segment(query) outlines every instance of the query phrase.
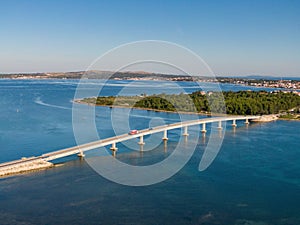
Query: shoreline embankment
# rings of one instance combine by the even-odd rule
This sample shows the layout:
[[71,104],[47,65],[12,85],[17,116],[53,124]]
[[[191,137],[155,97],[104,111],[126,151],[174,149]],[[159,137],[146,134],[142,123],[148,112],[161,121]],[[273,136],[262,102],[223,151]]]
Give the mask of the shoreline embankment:
[[[23,159],[19,160],[14,163],[4,163],[1,165],[0,163],[0,177],[2,177],[20,174],[44,169],[50,168],[54,166],[54,164],[50,162],[48,162],[42,159],[36,158],[38,159],[29,160]],[[21,161],[24,160],[24,162]]]

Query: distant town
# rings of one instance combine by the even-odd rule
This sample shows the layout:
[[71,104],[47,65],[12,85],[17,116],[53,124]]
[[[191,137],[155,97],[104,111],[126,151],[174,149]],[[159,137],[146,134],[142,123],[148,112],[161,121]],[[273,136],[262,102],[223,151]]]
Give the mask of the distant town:
[[259,79],[239,78],[227,78],[229,77],[224,78],[218,77],[217,80],[222,83],[229,83],[241,85],[250,86],[261,87],[274,88],[293,89],[300,89],[300,82],[299,80],[285,79],[280,78],[276,79]]
[[90,71],[64,72],[37,73],[24,73],[4,74],[0,74],[0,79],[67,79],[80,79],[83,77],[86,79],[100,79],[123,80],[149,80],[158,81],[162,80],[167,81],[190,81],[213,82],[228,83],[247,86],[261,87],[272,88],[280,88],[288,90],[300,90],[300,80],[295,79],[279,78],[257,77],[250,78],[248,77],[220,77],[213,78],[205,76],[200,76],[179,75],[169,74],[153,73],[141,71],[134,71],[118,72],[104,71],[92,70]]

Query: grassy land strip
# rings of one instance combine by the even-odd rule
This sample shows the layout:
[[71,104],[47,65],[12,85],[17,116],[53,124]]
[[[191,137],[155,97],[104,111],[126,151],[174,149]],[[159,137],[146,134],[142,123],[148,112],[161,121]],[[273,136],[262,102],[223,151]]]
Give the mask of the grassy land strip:
[[293,114],[299,113],[300,97],[296,94],[292,93],[274,92],[272,93],[264,91],[254,92],[255,91],[223,92],[217,92],[205,93],[198,91],[191,94],[163,94],[147,96],[120,96],[116,97],[114,96],[86,98],[79,101],[79,102],[84,103],[103,106],[126,107],[132,107],[162,111],[168,111],[172,112],[176,111],[185,112],[210,113],[212,112],[223,113],[234,115],[257,115],[276,114],[284,112],[289,112],[290,109],[293,109]]

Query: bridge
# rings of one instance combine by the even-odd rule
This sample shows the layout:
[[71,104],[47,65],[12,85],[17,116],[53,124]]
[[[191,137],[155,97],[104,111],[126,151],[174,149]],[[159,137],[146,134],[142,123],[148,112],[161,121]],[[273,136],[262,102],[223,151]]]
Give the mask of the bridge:
[[202,126],[201,132],[206,134],[206,124],[211,123],[218,123],[218,129],[222,130],[222,123],[228,121],[232,121],[232,126],[235,127],[237,126],[236,121],[244,120],[246,124],[249,124],[249,120],[258,119],[261,117],[259,116],[229,116],[227,117],[214,117],[194,120],[179,122],[167,125],[160,126],[139,130],[138,133],[132,135],[128,134],[124,134],[100,140],[76,146],[60,150],[47,153],[41,155],[36,157],[24,158],[17,160],[0,164],[0,176],[2,176],[44,168],[48,168],[54,165],[50,161],[61,158],[76,154],[80,157],[84,157],[84,152],[94,149],[102,147],[111,145],[110,149],[115,157],[117,150],[117,143],[132,139],[139,138],[138,144],[143,145],[145,144],[144,140],[144,136],[149,135],[156,133],[163,132],[162,138],[164,141],[168,141],[168,131],[174,129],[183,128],[183,133],[181,134],[188,137],[188,127],[198,125]]

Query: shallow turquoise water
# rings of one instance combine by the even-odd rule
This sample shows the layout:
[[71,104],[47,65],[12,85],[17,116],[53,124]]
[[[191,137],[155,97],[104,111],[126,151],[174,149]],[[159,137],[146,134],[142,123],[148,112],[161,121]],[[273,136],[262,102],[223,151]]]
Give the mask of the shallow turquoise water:
[[[247,128],[243,123],[239,123],[235,131],[228,125],[222,147],[216,159],[208,169],[202,172],[198,172],[198,165],[203,153],[207,140],[200,136],[196,150],[190,161],[176,175],[161,183],[144,187],[130,187],[117,184],[107,180],[93,171],[85,161],[81,161],[74,157],[70,157],[71,161],[65,161],[63,166],[48,170],[6,178],[0,180],[0,224],[294,224],[300,224],[300,152],[299,136],[300,122],[278,121],[272,123],[260,124],[250,124]],[[0,80],[0,114],[0,130],[1,162],[26,156],[37,155],[54,150],[75,145],[75,140],[72,132],[71,115],[72,100],[77,81],[18,81]],[[174,131],[169,134],[169,140],[167,149],[162,145],[149,152],[130,151],[120,144],[117,159],[135,165],[147,165],[165,159],[178,143],[179,131]],[[168,123],[176,122],[178,118],[177,114],[159,113],[138,110],[132,110],[131,117],[132,125],[139,129],[148,126],[153,116],[162,118]],[[114,135],[108,115],[110,108],[99,107],[96,111],[96,120],[98,131],[103,138]],[[122,83],[113,83],[106,93],[116,93],[122,87]],[[185,147],[193,142],[195,134],[192,130]],[[162,89],[158,87],[151,91],[159,93]],[[122,109],[117,109],[122,115]]]

